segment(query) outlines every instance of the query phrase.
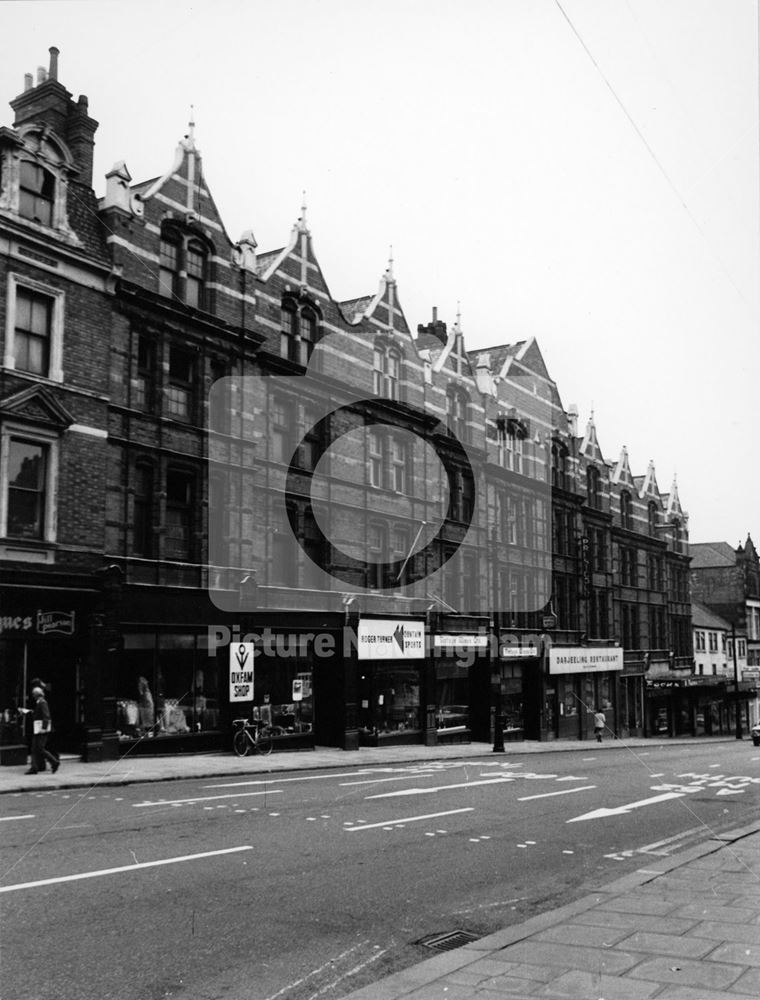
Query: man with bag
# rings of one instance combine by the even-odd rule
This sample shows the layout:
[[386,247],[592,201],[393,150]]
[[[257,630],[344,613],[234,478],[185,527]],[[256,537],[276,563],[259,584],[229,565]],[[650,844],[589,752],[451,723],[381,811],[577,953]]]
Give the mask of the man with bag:
[[35,703],[33,714],[33,732],[31,748],[31,767],[25,774],[35,774],[46,769],[46,761],[50,763],[52,772],[55,773],[60,765],[60,760],[46,748],[47,739],[52,727],[50,710],[41,687],[34,687],[32,693]]

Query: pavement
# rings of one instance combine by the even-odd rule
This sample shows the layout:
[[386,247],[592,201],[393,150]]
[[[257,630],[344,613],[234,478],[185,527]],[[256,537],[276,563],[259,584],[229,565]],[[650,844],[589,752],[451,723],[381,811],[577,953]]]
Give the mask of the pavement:
[[[713,837],[674,856],[655,856],[646,866],[620,878],[575,901],[433,957],[349,994],[343,1000],[530,1000],[722,1000],[760,997],[760,821]],[[65,756],[58,774],[24,775],[22,768],[0,768],[0,793],[132,783],[312,769],[370,766],[494,756],[490,744],[473,743],[453,746],[373,748],[349,752],[327,748],[240,759],[225,753],[178,757],[126,757],[118,761],[85,763]],[[504,757],[572,750],[597,753],[620,748],[632,753],[680,744],[694,746],[695,740],[628,740],[622,741],[507,744]],[[710,743],[735,742],[730,738],[709,738]]]

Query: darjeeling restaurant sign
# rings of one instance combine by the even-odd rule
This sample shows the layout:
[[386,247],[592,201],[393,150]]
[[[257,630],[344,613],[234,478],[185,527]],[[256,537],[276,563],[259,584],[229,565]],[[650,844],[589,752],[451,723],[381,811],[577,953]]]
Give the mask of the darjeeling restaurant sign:
[[567,647],[550,649],[549,674],[587,673],[591,672],[618,671],[623,670],[623,648],[615,648],[595,649],[584,647]]
[[425,659],[425,621],[392,620],[388,619],[361,619],[358,624],[357,639],[358,660],[378,660]]

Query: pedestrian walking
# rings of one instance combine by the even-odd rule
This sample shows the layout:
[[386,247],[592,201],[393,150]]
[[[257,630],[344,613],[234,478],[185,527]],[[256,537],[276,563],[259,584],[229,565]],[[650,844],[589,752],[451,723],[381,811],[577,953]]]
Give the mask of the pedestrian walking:
[[60,765],[60,759],[46,748],[48,736],[52,728],[50,710],[42,688],[38,686],[33,688],[32,695],[35,701],[35,706],[33,712],[33,731],[31,749],[31,767],[25,774],[35,774],[46,769],[46,762],[50,762],[51,771],[55,774]]
[[594,731],[598,742],[601,743],[604,730],[606,726],[606,716],[604,711],[600,708],[598,708],[594,715]]

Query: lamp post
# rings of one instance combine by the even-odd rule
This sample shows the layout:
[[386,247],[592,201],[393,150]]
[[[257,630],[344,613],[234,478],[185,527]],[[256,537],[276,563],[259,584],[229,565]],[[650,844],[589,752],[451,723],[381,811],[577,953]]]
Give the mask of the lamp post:
[[735,734],[737,741],[743,738],[739,692],[738,667],[735,626],[732,622],[732,628],[731,632],[735,689],[735,697],[736,701],[735,708],[736,725]]

